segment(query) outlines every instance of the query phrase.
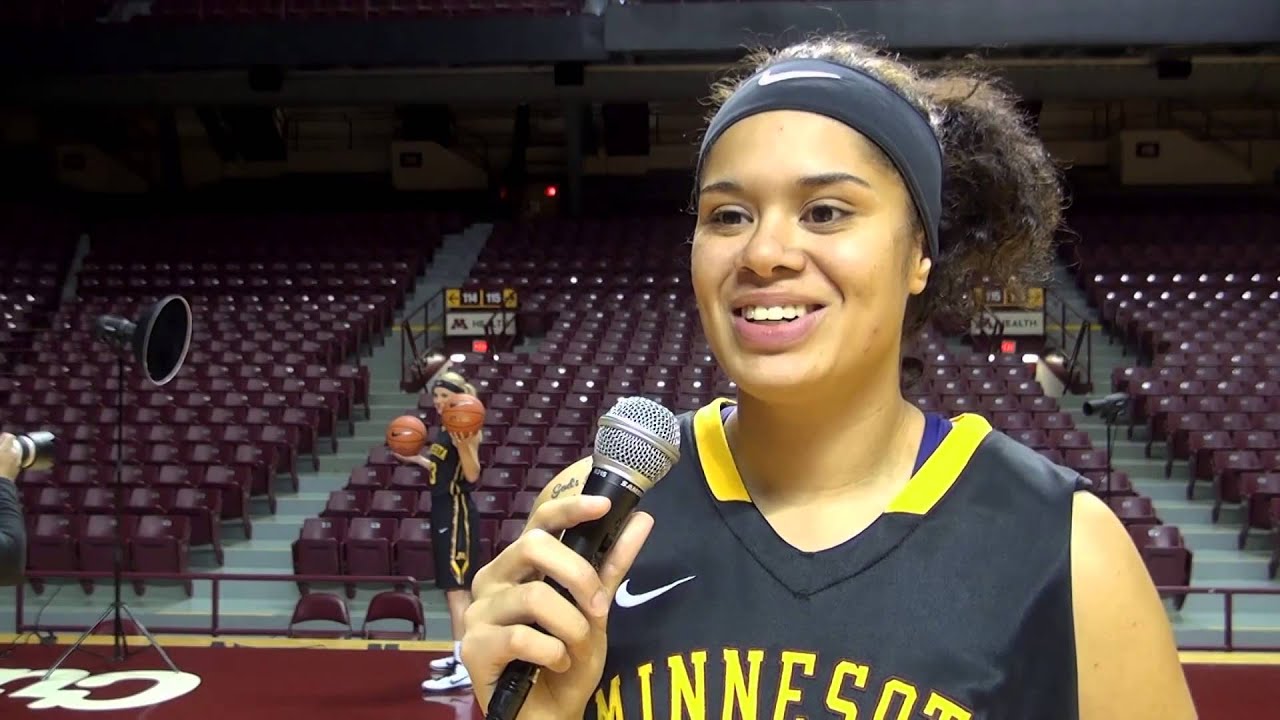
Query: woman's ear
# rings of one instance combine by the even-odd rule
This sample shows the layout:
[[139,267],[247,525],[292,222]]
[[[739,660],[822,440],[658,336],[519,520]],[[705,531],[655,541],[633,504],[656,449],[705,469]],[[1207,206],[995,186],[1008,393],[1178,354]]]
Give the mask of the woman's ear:
[[932,266],[932,259],[925,254],[925,239],[922,232],[918,232],[913,239],[911,254],[908,265],[907,287],[910,295],[921,295],[927,286],[929,276]]
[[908,285],[910,294],[917,295],[923,293],[927,285],[929,275],[932,265],[932,260],[926,257],[921,257],[914,265],[910,275]]

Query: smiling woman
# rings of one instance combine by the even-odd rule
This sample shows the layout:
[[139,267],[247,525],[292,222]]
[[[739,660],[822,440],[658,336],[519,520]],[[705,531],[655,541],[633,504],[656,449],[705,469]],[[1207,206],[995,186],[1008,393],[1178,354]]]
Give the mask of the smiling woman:
[[[1184,720],[1195,716],[1162,606],[1128,534],[1082,478],[992,429],[981,416],[925,416],[900,393],[901,350],[904,334],[943,313],[970,313],[966,289],[984,274],[1014,285],[1043,277],[1063,200],[1055,168],[1007,94],[980,76],[921,74],[892,57],[833,36],[752,57],[744,74],[718,85],[695,176],[697,222],[691,253],[693,286],[706,337],[722,369],[740,387],[737,401],[719,400],[681,418],[682,459],[645,497],[597,571],[557,542],[552,533],[605,514],[602,498],[574,496],[590,460],[568,468],[548,487],[523,536],[478,574],[462,654],[486,708],[504,663],[516,657],[549,668],[530,693],[523,718],[719,717],[1034,718],[1038,720]],[[573,592],[570,603],[539,579],[545,574]]]

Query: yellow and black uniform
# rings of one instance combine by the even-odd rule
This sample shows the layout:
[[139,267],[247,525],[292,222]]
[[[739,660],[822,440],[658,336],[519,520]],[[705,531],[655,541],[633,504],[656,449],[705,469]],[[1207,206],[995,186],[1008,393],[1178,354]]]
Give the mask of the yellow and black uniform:
[[855,538],[822,552],[801,552],[781,539],[752,503],[730,454],[722,422],[730,401],[720,400],[681,418],[682,456],[675,468],[645,496],[638,507],[654,516],[656,526],[620,590],[609,619],[609,651],[601,684],[586,708],[586,718],[640,720],[675,718],[841,718],[865,720],[1077,719],[1077,693],[1069,550],[1073,493],[1088,487],[1078,474],[1054,465],[971,414],[957,417],[885,512]]
[[478,565],[479,555],[479,542],[476,525],[478,517],[470,492],[470,485],[463,475],[458,450],[448,433],[441,429],[428,450],[427,457],[431,461],[428,481],[432,496],[431,523],[437,587],[445,590],[470,588]]

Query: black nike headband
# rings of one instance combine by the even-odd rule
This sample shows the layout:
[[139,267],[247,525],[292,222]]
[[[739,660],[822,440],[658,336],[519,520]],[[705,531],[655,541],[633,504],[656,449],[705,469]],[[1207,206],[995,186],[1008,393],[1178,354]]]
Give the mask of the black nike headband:
[[820,60],[803,59],[787,61],[772,65],[743,83],[712,118],[699,152],[696,178],[700,187],[703,165],[711,147],[730,126],[751,115],[775,110],[794,110],[814,113],[834,119],[861,133],[882,150],[898,170],[921,217],[928,241],[930,256],[936,260],[939,254],[939,231],[942,209],[943,158],[940,144],[926,116],[895,90],[871,75],[836,63]]
[[465,387],[465,380],[459,373],[449,371],[442,374],[434,383],[434,387],[438,388],[442,388],[458,394],[467,394],[467,390]]

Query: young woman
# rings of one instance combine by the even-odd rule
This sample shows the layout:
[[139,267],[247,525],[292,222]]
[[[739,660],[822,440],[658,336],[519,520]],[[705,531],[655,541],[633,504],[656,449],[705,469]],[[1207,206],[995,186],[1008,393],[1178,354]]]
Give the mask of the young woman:
[[[469,687],[471,682],[467,669],[460,661],[460,644],[463,634],[463,617],[472,601],[471,588],[479,558],[479,541],[475,531],[478,518],[470,490],[480,477],[479,447],[483,439],[483,431],[467,435],[449,433],[442,426],[433,443],[416,456],[395,456],[402,461],[419,465],[427,470],[432,500],[431,519],[437,586],[444,590],[450,616],[454,650],[452,654],[432,661],[429,668],[440,675],[422,682],[424,692],[446,691]],[[458,372],[446,371],[437,378],[432,389],[434,406],[439,416],[455,394],[475,395],[475,389]]]
[[[926,76],[896,60],[840,38],[825,38],[755,57],[747,77],[715,87],[716,106],[698,158],[692,279],[703,327],[720,365],[740,388],[737,402],[718,401],[681,419],[681,461],[646,496],[598,571],[557,542],[555,532],[604,514],[608,501],[558,492],[579,482],[590,461],[580,461],[550,485],[522,537],[478,574],[461,653],[485,708],[504,665],[516,657],[546,667],[520,718],[782,717],[1087,720],[1184,720],[1195,716],[1165,613],[1135,546],[1110,510],[1086,490],[1082,478],[994,431],[980,416],[928,417],[903,398],[900,387],[902,338],[942,312],[970,313],[968,292],[984,275],[1019,284],[1042,281],[1063,200],[1054,166],[1007,96],[983,79],[962,75]],[[566,601],[539,580],[546,575],[566,586],[576,602]]]

